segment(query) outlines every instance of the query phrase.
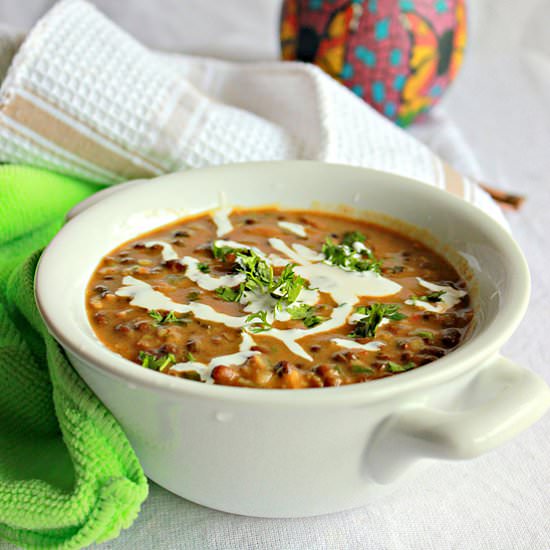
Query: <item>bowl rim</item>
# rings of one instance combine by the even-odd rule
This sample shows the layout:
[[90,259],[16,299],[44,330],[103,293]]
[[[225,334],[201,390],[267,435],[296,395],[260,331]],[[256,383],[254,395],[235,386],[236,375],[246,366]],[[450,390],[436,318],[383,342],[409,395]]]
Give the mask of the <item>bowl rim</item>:
[[[129,384],[171,394],[193,396],[220,400],[304,406],[314,403],[337,404],[342,402],[359,404],[382,400],[398,393],[407,392],[447,381],[494,356],[511,335],[525,314],[530,296],[530,276],[526,260],[519,246],[507,230],[482,210],[447,191],[414,179],[387,172],[349,165],[311,161],[261,161],[230,164],[168,174],[154,178],[157,192],[162,180],[189,176],[198,171],[222,175],[228,170],[244,171],[256,168],[269,170],[275,166],[292,169],[297,165],[325,169],[329,166],[336,170],[361,171],[368,177],[389,177],[400,184],[406,184],[417,193],[428,198],[432,195],[448,204],[449,208],[461,210],[483,233],[487,233],[501,244],[500,248],[513,257],[510,297],[487,328],[444,357],[417,369],[380,379],[337,387],[294,389],[279,389],[270,392],[260,388],[249,388],[197,383],[193,381],[169,376],[147,369],[136,368],[136,364],[111,351],[98,340],[93,351],[78,348],[78,338],[70,334],[62,317],[48,299],[47,290],[48,271],[54,255],[73,234],[80,224],[93,217],[114,202],[127,199],[135,186],[125,186],[86,208],[67,222],[52,240],[40,257],[35,276],[35,295],[37,306],[49,332],[70,354],[74,354],[89,366]],[[135,187],[150,186],[150,180],[136,180]]]

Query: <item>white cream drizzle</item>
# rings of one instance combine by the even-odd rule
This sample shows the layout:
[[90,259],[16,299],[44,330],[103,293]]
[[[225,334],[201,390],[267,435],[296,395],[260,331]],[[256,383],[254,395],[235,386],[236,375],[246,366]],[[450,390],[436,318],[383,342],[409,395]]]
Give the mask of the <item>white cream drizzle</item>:
[[162,257],[164,262],[173,260],[177,260],[179,257],[172,245],[164,241],[147,241],[143,243],[148,249],[155,246],[162,246]]
[[[318,253],[303,245],[295,243],[290,248],[283,240],[276,238],[270,238],[268,241],[271,246],[295,262],[300,265],[307,265],[315,261],[321,261],[325,258],[323,255]],[[274,255],[270,255],[270,260],[282,261],[284,266],[288,261],[279,257]]]
[[[296,263],[295,272],[309,282],[311,287],[318,290],[302,289],[297,301],[292,306],[303,304],[315,305],[319,298],[319,291],[328,293],[339,306],[333,309],[331,317],[317,326],[304,329],[283,329],[271,328],[265,335],[278,339],[292,352],[310,362],[312,358],[297,341],[303,337],[335,329],[345,324],[359,298],[363,296],[385,296],[395,294],[401,289],[400,285],[371,271],[360,272],[346,271],[323,262],[324,256],[303,245],[295,243],[290,247],[280,239],[272,238],[268,240],[272,247],[282,253]],[[248,316],[233,316],[220,313],[211,307],[197,302],[185,304],[175,302],[145,282],[127,275],[122,281],[125,286],[116,291],[116,295],[131,297],[131,305],[151,310],[165,310],[183,313],[191,312],[197,318],[226,325],[233,328],[246,327]],[[217,278],[201,272],[198,268],[199,261],[191,257],[185,257],[180,260],[187,268],[186,275],[203,288],[210,290],[224,286],[236,286],[244,279],[237,279],[238,275],[230,275]],[[290,320],[290,315],[284,306],[279,312],[275,307],[274,297],[246,292],[240,301],[245,305],[244,311],[251,314],[260,311],[268,311],[268,322]],[[262,257],[266,257],[264,253],[256,247],[228,240],[216,240],[215,245],[252,250]],[[288,265],[288,260],[272,254],[269,259],[278,265]],[[163,252],[170,254],[170,248],[163,248]],[[157,242],[162,245],[167,243]]]
[[297,266],[294,271],[299,275],[309,281],[311,286],[331,295],[336,303],[357,303],[360,297],[381,297],[395,294],[401,290],[401,285],[379,275],[372,271],[356,272],[345,271],[333,266],[321,263],[304,266]]
[[[348,322],[350,324],[357,324],[361,319],[365,317],[365,315],[360,313],[354,313],[349,317]],[[377,328],[378,328],[387,324],[391,322],[388,318],[384,317],[377,326]]]
[[451,286],[438,285],[427,281],[417,276],[418,283],[425,288],[433,292],[443,291],[445,293],[441,295],[439,302],[430,302],[414,299],[409,299],[404,302],[408,305],[413,305],[427,311],[438,313],[443,313],[455,306],[466,293],[465,291],[455,289]]
[[241,332],[242,338],[239,351],[235,353],[222,356],[215,357],[207,364],[194,361],[178,363],[168,369],[177,372],[197,371],[202,380],[208,383],[213,383],[211,374],[213,369],[217,366],[221,365],[232,366],[240,366],[246,362],[250,357],[261,354],[261,352],[250,349],[256,345],[251,335],[246,332]]
[[233,226],[229,218],[232,208],[228,204],[226,194],[223,192],[219,192],[219,200],[220,204],[219,208],[211,212],[211,217],[217,228],[217,236],[220,237],[232,231],[233,230]]
[[236,286],[245,281],[246,277],[245,274],[224,275],[219,277],[215,277],[207,273],[202,272],[198,267],[201,262],[197,259],[189,256],[184,256],[179,262],[186,267],[185,276],[194,282],[203,289],[212,291],[223,286],[227,286],[231,287]]
[[149,310],[158,310],[173,311],[177,313],[193,313],[195,317],[204,320],[224,324],[229,327],[236,328],[240,328],[246,324],[246,316],[233,316],[217,312],[217,311],[208,305],[197,302],[193,302],[186,304],[175,302],[159,291],[154,290],[152,286],[145,282],[130,276],[125,276],[122,281],[125,286],[118,289],[115,293],[119,296],[131,297],[130,305],[143,308]]
[[257,247],[245,244],[230,240],[217,240],[213,243],[219,247],[225,246],[236,249],[241,249],[250,250],[254,252],[259,256],[264,259],[266,259],[266,254]]
[[352,243],[352,247],[355,252],[358,253],[366,252],[370,251],[370,249],[364,245],[365,244],[359,241],[356,241]]
[[295,223],[284,221],[279,221],[278,226],[287,231],[301,237],[306,237],[307,235],[305,226]]
[[293,271],[309,281],[311,287],[318,288],[323,292],[329,293],[336,303],[350,303],[355,304],[361,296],[379,297],[396,294],[402,287],[398,284],[372,271],[357,272],[344,270],[321,261],[325,257],[304,246],[297,243],[290,247],[280,239],[272,238],[268,241],[272,247],[281,252],[299,265]]
[[339,327],[346,323],[346,320],[353,308],[353,304],[344,304],[333,309],[332,316],[324,322],[309,329],[280,329],[272,328],[266,335],[276,338],[286,345],[289,350],[295,354],[309,361],[313,360],[311,356],[296,341],[306,336],[331,330]]
[[351,349],[357,349],[365,351],[378,351],[385,343],[377,341],[373,341],[366,343],[362,344],[353,340],[337,338],[334,338],[330,340],[340,347]]

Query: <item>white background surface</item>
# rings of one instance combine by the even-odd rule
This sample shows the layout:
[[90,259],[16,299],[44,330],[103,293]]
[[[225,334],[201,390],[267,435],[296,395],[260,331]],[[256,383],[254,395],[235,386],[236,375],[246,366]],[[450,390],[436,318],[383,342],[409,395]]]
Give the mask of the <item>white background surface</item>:
[[[498,550],[550,550],[550,414],[507,446],[472,462],[437,464],[395,496],[377,505],[339,514],[300,520],[268,520],[233,516],[199,507],[154,486],[137,522],[116,540],[105,544],[101,548],[168,549],[348,549]],[[470,0],[471,40],[465,66],[457,81],[429,122],[413,131],[466,172],[528,196],[523,210],[507,217],[530,263],[533,280],[533,296],[527,317],[503,352],[543,375],[550,384],[550,231],[550,32],[550,2],[546,0]],[[190,53],[203,53],[235,58],[247,43],[248,58],[267,59],[275,57],[272,38],[278,8],[276,0],[231,0],[232,10],[220,11],[220,2],[183,0],[141,1],[102,0],[95,2],[114,19],[150,46]],[[26,27],[53,2],[46,0],[0,0],[0,21]],[[228,21],[240,31],[223,33]]]

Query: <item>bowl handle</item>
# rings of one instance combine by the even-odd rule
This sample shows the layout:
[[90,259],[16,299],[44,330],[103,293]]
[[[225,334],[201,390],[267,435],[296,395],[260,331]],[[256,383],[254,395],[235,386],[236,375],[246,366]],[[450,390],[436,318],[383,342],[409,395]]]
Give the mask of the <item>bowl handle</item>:
[[544,380],[532,372],[519,366],[502,356],[496,356],[475,378],[468,388],[468,394],[479,394],[492,396],[480,405],[460,411],[445,411],[425,406],[414,407],[400,411],[386,418],[375,433],[366,452],[366,463],[368,475],[377,482],[384,484],[392,482],[420,458],[430,458],[458,460],[476,457],[508,441],[539,419],[550,406],[550,389]]

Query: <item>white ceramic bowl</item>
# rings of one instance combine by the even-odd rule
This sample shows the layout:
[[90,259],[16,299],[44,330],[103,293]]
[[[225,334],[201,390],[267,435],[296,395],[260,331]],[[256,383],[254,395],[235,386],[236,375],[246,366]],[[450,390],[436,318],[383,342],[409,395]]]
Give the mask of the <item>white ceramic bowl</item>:
[[[496,222],[474,207],[445,192],[416,181],[364,169],[308,162],[240,164],[192,171],[126,185],[97,202],[88,201],[57,235],[41,258],[36,279],[37,304],[52,334],[62,345],[75,368],[123,426],[149,478],[181,496],[213,508],[241,514],[270,517],[293,517],[321,514],[359,506],[392,489],[424,459],[462,459],[475,457],[505,442],[537,420],[550,405],[550,390],[538,376],[500,356],[498,351],[519,323],[526,309],[530,285],[527,265],[516,243]],[[200,384],[143,369],[108,350],[96,338],[86,316],[84,293],[88,280],[102,257],[122,242],[185,215],[217,207],[219,191],[225,191],[233,205],[253,207],[273,203],[292,208],[309,208],[316,202],[333,210],[343,203],[357,209],[380,211],[433,233],[443,249],[448,246],[467,261],[473,280],[477,327],[470,339],[451,354],[423,367],[388,378],[343,387],[302,390],[265,390]]]

